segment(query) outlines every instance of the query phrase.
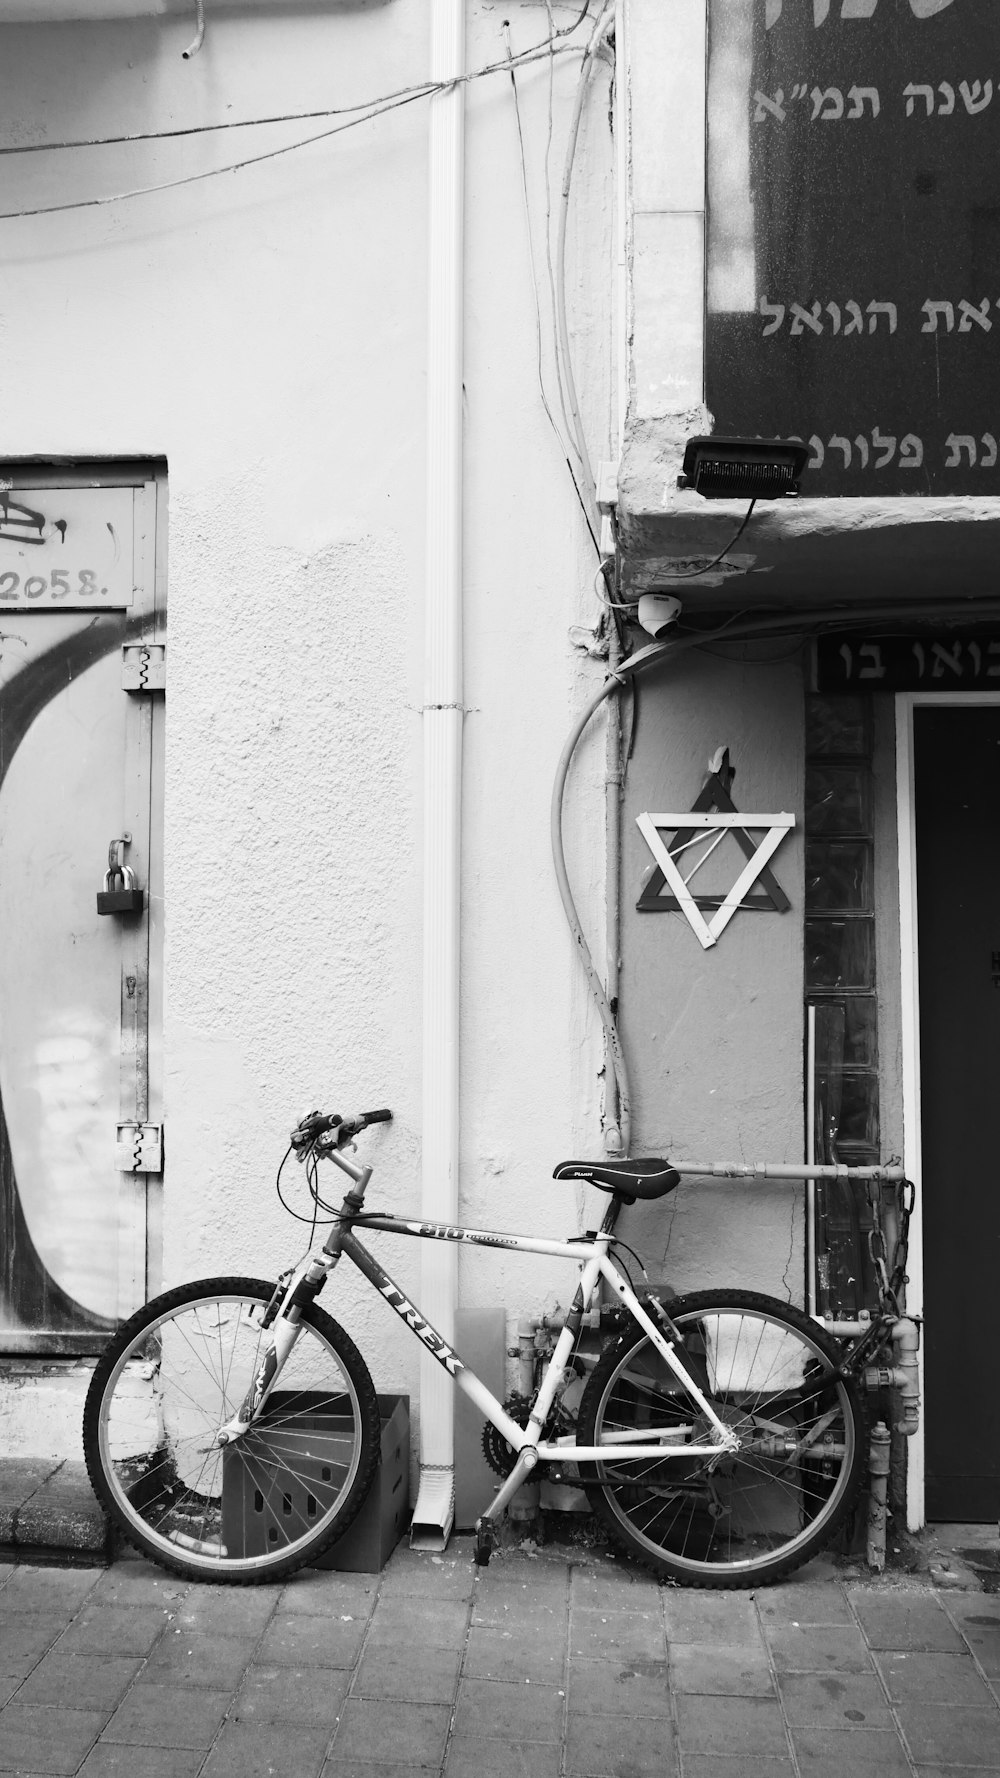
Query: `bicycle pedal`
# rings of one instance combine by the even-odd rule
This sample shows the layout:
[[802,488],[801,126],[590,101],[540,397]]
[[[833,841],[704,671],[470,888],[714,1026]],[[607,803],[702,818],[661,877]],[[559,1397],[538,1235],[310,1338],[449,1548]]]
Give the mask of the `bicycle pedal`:
[[474,1555],[475,1566],[480,1567],[488,1566],[491,1556],[498,1545],[498,1535],[494,1522],[486,1518],[482,1518],[477,1522]]

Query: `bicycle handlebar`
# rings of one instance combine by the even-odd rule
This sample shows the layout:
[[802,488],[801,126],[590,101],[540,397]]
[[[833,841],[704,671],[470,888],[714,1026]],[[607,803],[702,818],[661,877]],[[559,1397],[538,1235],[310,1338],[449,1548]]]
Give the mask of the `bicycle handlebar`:
[[369,1125],[391,1121],[393,1115],[390,1110],[383,1108],[361,1113],[347,1119],[340,1114],[324,1114],[316,1111],[306,1115],[291,1132],[290,1141],[292,1148],[299,1152],[315,1142],[323,1135],[333,1130],[337,1131],[337,1146],[345,1144]]

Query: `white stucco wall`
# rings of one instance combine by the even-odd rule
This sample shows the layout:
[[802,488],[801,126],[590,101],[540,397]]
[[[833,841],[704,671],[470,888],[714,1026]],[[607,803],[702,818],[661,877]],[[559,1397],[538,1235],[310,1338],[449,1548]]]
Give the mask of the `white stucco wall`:
[[[162,1281],[223,1272],[269,1273],[301,1252],[304,1233],[282,1214],[271,1187],[291,1121],[308,1106],[393,1106],[395,1124],[365,1141],[378,1166],[372,1201],[408,1212],[419,1206],[422,609],[424,532],[426,107],[419,102],[313,147],[159,194],[0,224],[0,456],[166,456],[169,476],[169,671],[166,782],[166,1124]],[[468,89],[466,429],[466,697],[461,1186],[466,1219],[560,1234],[576,1226],[577,1202],[547,1178],[558,1159],[598,1150],[601,1051],[551,880],[547,815],[552,773],[570,721],[604,670],[571,647],[568,627],[592,616],[593,549],[537,391],[535,324],[511,83],[503,74]],[[0,144],[129,133],[345,104],[422,80],[428,67],[427,10],[421,0],[211,15],[202,52],[183,62],[190,19],[0,28]],[[612,188],[607,69],[598,71],[581,141],[569,254],[576,361],[595,456],[606,455],[612,430]],[[20,211],[174,180],[325,128],[319,123],[6,159],[2,209]],[[416,1344],[341,1272],[324,1300],[360,1341],[380,1387],[417,1390]],[[596,934],[604,921],[600,734],[574,774],[569,834],[584,914]],[[565,1267],[476,1257],[461,1269],[464,1301],[506,1304],[513,1318],[567,1298]],[[544,5],[470,5],[469,63],[502,57],[505,18],[517,49],[545,36]],[[520,74],[536,253],[541,253],[549,66]],[[557,189],[577,62],[554,64],[552,187]],[[378,1251],[404,1288],[417,1284],[417,1245],[381,1239]]]

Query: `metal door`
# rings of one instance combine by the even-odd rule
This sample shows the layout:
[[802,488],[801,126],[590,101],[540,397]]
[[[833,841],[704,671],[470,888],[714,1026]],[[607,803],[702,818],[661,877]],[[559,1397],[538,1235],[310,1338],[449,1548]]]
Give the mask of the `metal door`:
[[[150,686],[163,683],[163,552],[157,537],[165,506],[162,477],[146,464],[71,471],[24,466],[0,476],[0,1351],[86,1353],[102,1345],[109,1329],[145,1298],[147,1197],[151,1174],[161,1166],[159,1082],[149,1077],[150,1017],[158,1019],[161,922],[159,797],[153,767],[162,736],[162,700]],[[115,841],[144,891],[140,914],[99,915],[97,900]]]
[[920,706],[913,710],[914,817],[916,846],[926,1410],[926,1515],[929,1520],[995,1521],[1000,1507],[1000,1423],[994,1410],[994,1306],[1000,1263],[1000,1195],[995,1187],[1000,1040],[1000,706]]

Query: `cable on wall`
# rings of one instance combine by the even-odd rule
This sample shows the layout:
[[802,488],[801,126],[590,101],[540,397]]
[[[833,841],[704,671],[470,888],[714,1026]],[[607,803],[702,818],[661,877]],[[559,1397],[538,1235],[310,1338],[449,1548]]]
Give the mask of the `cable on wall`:
[[[667,642],[652,643],[623,659],[582,711],[570,733],[557,764],[551,802],[550,833],[556,883],[569,929],[604,1029],[608,1054],[614,1074],[622,1155],[629,1156],[631,1139],[631,1095],[626,1058],[616,1018],[581,924],[569,878],[563,836],[563,815],[567,778],[576,749],[591,720],[608,697],[618,694],[640,673],[660,662],[667,663],[690,650],[702,648],[725,633],[726,641],[742,641],[764,636],[797,635],[807,640],[824,631],[853,628],[857,623],[857,607],[755,617],[743,614],[712,631],[693,632]],[[907,617],[954,618],[959,614],[954,601],[907,607]],[[961,616],[971,618],[997,616],[998,599],[962,601]],[[866,608],[867,624],[903,622],[898,606]]]

